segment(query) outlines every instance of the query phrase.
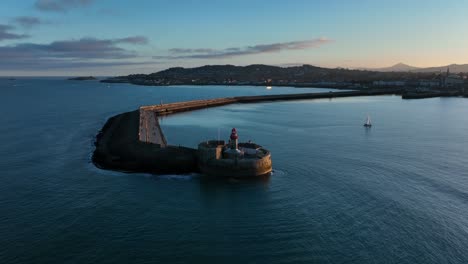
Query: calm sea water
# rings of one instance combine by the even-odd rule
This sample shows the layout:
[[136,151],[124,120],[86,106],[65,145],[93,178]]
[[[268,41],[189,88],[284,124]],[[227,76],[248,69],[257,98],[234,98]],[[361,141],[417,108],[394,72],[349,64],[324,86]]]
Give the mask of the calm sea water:
[[[439,98],[405,101],[396,96],[367,97],[225,106],[166,117],[161,122],[169,143],[194,146],[200,141],[218,137],[227,138],[232,127],[237,127],[241,140],[254,140],[272,151],[274,174],[264,181],[207,180],[197,175],[163,175],[128,174],[99,170],[90,163],[94,136],[110,116],[148,104],[225,96],[324,91],[313,89],[246,87],[144,87],[121,84],[108,85],[95,82],[74,82],[57,79],[21,79],[14,81],[0,80],[0,263],[346,263],[468,263],[468,98]],[[370,130],[361,126],[369,112],[375,124]]]

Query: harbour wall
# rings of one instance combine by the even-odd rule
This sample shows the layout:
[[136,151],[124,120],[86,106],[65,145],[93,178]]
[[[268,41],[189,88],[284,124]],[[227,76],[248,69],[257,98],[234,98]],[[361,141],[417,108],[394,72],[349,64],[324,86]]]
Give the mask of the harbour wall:
[[197,159],[197,150],[190,148],[179,146],[170,146],[162,147],[157,144],[149,144],[139,140],[139,129],[140,110],[120,114],[108,119],[104,126],[96,137],[95,148],[92,158],[93,163],[99,168],[127,172],[140,172],[156,174],[180,174],[198,172]]
[[99,168],[129,172],[144,172],[156,174],[177,174],[199,172],[197,150],[185,147],[168,145],[159,124],[157,117],[182,112],[237,103],[251,103],[271,101],[281,101],[345,97],[362,96],[371,96],[391,94],[399,94],[400,90],[370,90],[368,91],[357,91],[295,94],[248,96],[223,98],[155,105],[142,107],[138,110],[121,114],[110,118],[96,137],[95,144],[96,148],[93,154],[92,161]]
[[200,109],[220,106],[238,103],[252,103],[272,101],[281,101],[298,100],[315,99],[338,98],[344,97],[367,96],[372,96],[394,94],[401,94],[401,89],[384,89],[380,90],[367,90],[353,91],[335,92],[313,93],[288,94],[272,95],[246,96],[221,98],[214,99],[200,100],[154,105],[140,107],[140,111],[148,111],[156,113],[159,116]]

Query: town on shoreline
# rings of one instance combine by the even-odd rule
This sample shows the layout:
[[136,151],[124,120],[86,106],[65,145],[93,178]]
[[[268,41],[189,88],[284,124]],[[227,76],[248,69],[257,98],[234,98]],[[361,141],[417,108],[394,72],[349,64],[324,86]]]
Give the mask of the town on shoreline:
[[340,68],[332,69],[306,65],[290,67],[282,67],[263,65],[235,66],[230,65],[209,65],[201,67],[189,68],[176,67],[150,74],[135,74],[108,78],[100,81],[106,83],[129,83],[137,85],[158,86],[183,85],[197,85],[278,86],[326,88],[357,90],[390,89],[399,89],[405,99],[444,96],[466,96],[468,91],[468,73],[451,73],[449,67],[444,71],[417,72],[407,71],[399,71],[385,72],[365,70],[353,70]]

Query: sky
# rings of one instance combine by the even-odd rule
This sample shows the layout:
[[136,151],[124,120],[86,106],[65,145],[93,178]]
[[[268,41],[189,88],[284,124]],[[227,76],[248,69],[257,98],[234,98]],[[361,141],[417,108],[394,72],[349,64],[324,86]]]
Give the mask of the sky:
[[438,66],[468,63],[468,36],[465,32],[468,25],[468,0],[329,0],[325,1],[305,0],[135,0],[0,0],[0,76],[76,76],[80,75],[109,76],[154,72],[172,67],[194,67],[203,65],[224,64],[242,65],[263,64],[283,66],[307,64],[324,67],[367,68],[387,67],[401,62],[420,67]]

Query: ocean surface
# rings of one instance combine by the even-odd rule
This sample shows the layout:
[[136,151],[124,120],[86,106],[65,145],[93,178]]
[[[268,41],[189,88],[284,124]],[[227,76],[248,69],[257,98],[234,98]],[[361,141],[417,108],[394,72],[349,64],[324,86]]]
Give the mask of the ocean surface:
[[[161,123],[169,144],[195,146],[198,142],[219,137],[227,140],[231,128],[236,126],[241,141],[253,140],[271,150],[274,172],[269,178],[255,181],[235,180],[208,180],[198,175],[168,175],[128,174],[97,169],[90,161],[95,135],[109,117],[145,105],[195,99],[229,96],[328,91],[323,89],[203,86],[157,87],[66,81],[60,78],[21,78],[16,81],[0,79],[0,264],[21,263],[245,263],[468,263],[468,98],[436,98],[420,100],[403,100],[397,96],[366,97],[234,105],[202,110],[165,117]],[[368,130],[362,126],[368,113],[374,126]]]

